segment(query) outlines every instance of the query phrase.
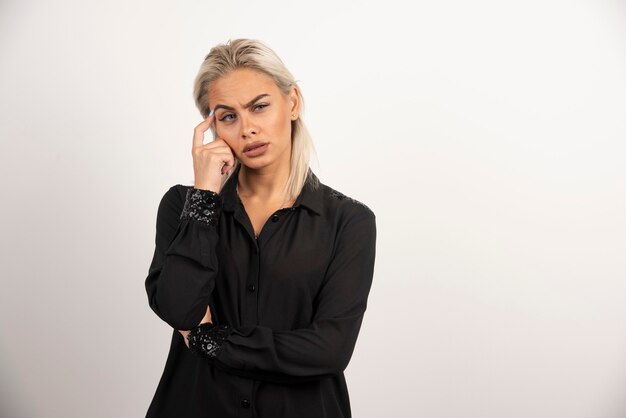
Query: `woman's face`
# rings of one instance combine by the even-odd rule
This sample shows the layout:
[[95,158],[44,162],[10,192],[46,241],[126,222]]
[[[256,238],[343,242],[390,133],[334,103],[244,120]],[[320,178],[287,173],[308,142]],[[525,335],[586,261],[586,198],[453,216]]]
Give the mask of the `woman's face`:
[[[222,139],[227,143],[241,163],[250,168],[256,169],[272,165],[278,167],[284,164],[289,165],[291,154],[291,121],[296,119],[298,115],[299,97],[294,86],[288,96],[283,95],[270,76],[258,71],[249,69],[237,69],[214,82],[208,92],[208,99],[211,110],[215,109],[215,125],[217,137]],[[245,148],[255,142],[267,144],[265,150],[257,154],[244,153]]]

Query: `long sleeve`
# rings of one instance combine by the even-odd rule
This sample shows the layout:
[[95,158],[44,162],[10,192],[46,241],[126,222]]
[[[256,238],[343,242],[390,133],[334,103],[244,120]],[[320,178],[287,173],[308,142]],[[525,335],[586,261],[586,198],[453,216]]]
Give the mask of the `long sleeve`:
[[149,304],[153,311],[164,321],[177,330],[188,330],[196,326],[205,315],[210,296],[214,289],[218,266],[216,251],[219,236],[216,228],[221,212],[221,196],[213,191],[192,188],[188,189],[184,200],[177,186],[173,186],[164,195],[159,205],[156,224],[155,251],[145,283]]
[[334,253],[325,275],[323,283],[315,299],[313,320],[309,327],[295,330],[274,330],[266,326],[206,327],[210,335],[223,337],[210,339],[208,361],[218,368],[239,376],[278,383],[295,383],[319,379],[340,373],[346,368],[352,355],[366,308],[368,295],[372,284],[375,255],[376,228],[374,212],[364,206],[354,206],[354,209],[341,226]]

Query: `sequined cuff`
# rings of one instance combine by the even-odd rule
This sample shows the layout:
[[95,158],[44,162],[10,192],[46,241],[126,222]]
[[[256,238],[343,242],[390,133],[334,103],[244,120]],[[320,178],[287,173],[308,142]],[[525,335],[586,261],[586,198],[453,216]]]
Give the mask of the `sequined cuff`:
[[197,189],[193,187],[187,190],[186,198],[180,219],[193,219],[209,225],[216,225],[221,214],[222,198],[218,193],[210,190]]
[[227,325],[218,325],[211,323],[203,323],[192,329],[187,336],[189,343],[189,348],[202,356],[212,358],[216,356],[224,341],[232,331],[231,327]]

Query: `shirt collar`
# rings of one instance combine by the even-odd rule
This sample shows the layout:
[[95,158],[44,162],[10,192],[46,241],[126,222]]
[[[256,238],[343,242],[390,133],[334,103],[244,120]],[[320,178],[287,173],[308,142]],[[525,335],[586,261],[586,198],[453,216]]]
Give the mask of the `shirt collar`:
[[[307,179],[293,206],[295,208],[302,205],[321,215],[323,212],[323,188],[321,182],[309,167]],[[241,162],[232,174],[227,180],[223,186],[220,194],[223,198],[222,210],[231,212],[234,211],[241,202],[237,194],[236,189]],[[319,184],[315,190],[312,185],[314,181]]]

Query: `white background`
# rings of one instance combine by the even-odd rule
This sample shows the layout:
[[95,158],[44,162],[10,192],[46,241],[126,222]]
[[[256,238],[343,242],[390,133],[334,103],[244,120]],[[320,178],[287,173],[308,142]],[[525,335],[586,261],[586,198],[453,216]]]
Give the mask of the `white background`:
[[0,4],[0,178],[2,182],[0,316],[0,408],[2,417],[143,417],[162,374],[172,330],[149,309],[144,283],[154,248],[156,210],[163,193],[175,183],[192,184],[191,133],[201,118],[193,104],[192,81],[210,47],[240,37],[258,38],[276,51],[297,79],[305,99],[305,117],[319,154],[312,167],[323,182],[367,204],[377,214],[378,238],[375,277],[361,333],[346,373],[354,417],[501,418],[617,418],[626,416],[626,5],[621,1],[592,0],[468,1],[291,2],[127,1],[48,1],[3,0]]

